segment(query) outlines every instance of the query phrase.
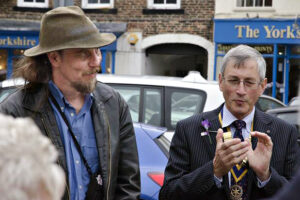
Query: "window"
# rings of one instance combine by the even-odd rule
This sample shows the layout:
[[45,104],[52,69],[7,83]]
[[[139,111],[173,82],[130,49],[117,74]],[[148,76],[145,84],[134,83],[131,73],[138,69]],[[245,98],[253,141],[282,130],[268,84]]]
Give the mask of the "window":
[[82,0],[82,8],[88,9],[103,8],[113,8],[114,6],[114,0]]
[[47,8],[49,3],[48,1],[50,0],[18,0],[17,3],[18,6],[21,7],[34,7]]
[[151,9],[180,9],[180,0],[148,0],[148,8]]
[[7,63],[8,51],[4,49],[0,49],[0,81],[4,80],[6,79],[7,67]]
[[171,126],[175,128],[177,122],[181,120],[189,117],[197,113],[199,113],[200,108],[202,108],[204,103],[204,98],[201,93],[196,92],[182,91],[174,91],[170,93],[172,94],[170,95],[171,101],[171,107],[170,111],[171,117]]
[[141,90],[139,87],[129,86],[125,86],[115,85],[113,84],[109,86],[111,86],[118,91],[127,103],[128,104],[131,116],[133,122],[139,122],[140,101]]
[[239,7],[272,7],[272,0],[237,0],[237,2],[236,6]]
[[143,118],[142,122],[148,124],[159,126],[161,125],[162,111],[162,106],[161,95],[162,97],[161,90],[159,89],[145,89],[144,92],[144,97]]

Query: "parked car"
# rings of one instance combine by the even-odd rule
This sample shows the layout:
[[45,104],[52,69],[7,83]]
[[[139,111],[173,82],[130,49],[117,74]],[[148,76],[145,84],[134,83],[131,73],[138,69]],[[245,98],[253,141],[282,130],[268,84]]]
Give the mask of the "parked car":
[[134,123],[134,127],[136,136],[137,145],[139,157],[140,168],[141,178],[141,194],[140,199],[149,200],[157,200],[159,192],[164,180],[164,171],[167,164],[168,159],[169,155],[168,151],[170,146],[170,142],[164,135],[166,128],[159,128],[152,126],[139,123]]
[[[201,76],[199,72],[192,71],[185,78],[160,76],[129,76],[107,75],[102,74],[97,76],[97,79],[102,82],[106,83],[116,89],[126,100],[129,106],[133,121],[140,122],[157,126],[167,127],[168,131],[164,134],[171,140],[177,122],[192,115],[214,109],[221,105],[224,101],[222,93],[219,89],[218,81],[207,81]],[[262,95],[256,105],[260,109],[263,111],[274,108],[283,107],[286,105],[278,100],[270,96]]]
[[282,107],[286,107],[286,105],[282,102],[275,98],[267,95],[261,95],[259,98],[257,104],[256,102],[256,107],[261,110],[265,112],[270,109],[280,108]]
[[297,97],[293,97],[288,104],[288,106],[300,106],[300,96],[295,96]]
[[298,106],[286,106],[288,107],[281,108],[271,109],[266,112],[271,115],[272,115],[284,120],[289,123],[296,126],[297,129],[299,134],[298,137],[298,143],[300,146],[300,117],[299,113],[300,111],[300,107]]
[[[136,136],[141,176],[141,192],[140,199],[145,200],[157,200],[160,188],[162,186],[164,178],[164,170],[167,163],[168,158],[169,154],[168,152],[170,144],[170,140],[165,137],[164,134],[167,129],[165,128],[160,128],[149,125],[138,123],[134,123],[134,128]],[[19,80],[7,80],[0,83],[0,103],[4,99],[11,93],[17,89],[17,87],[23,85],[25,81]]]
[[[155,76],[126,76],[101,74],[97,75],[97,79],[115,88],[123,97],[128,103],[133,121],[167,128],[169,130],[165,133],[170,140],[171,140],[177,122],[190,116],[199,113],[211,110],[216,108],[224,102],[222,93],[219,89],[218,82],[214,81],[207,81],[201,76],[199,72],[192,71],[184,78],[177,77]],[[260,109],[263,111],[274,108],[286,106],[282,102],[270,96],[262,95],[256,105]],[[7,80],[2,83],[7,87],[15,84],[11,81]]]

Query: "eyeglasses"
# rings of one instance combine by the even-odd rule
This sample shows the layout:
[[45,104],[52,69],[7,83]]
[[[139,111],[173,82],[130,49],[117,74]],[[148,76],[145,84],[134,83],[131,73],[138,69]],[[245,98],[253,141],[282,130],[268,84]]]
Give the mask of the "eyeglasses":
[[246,80],[248,79],[244,80],[241,80],[237,78],[229,78],[227,79],[223,78],[224,81],[230,86],[234,88],[238,88],[239,87],[241,82],[243,83],[244,88],[249,90],[253,90],[257,89],[261,82],[261,81],[258,82],[254,80]]

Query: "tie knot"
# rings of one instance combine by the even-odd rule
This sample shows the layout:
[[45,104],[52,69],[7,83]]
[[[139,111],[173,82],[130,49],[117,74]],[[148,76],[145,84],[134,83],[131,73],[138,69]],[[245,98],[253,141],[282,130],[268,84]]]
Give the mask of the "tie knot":
[[237,120],[233,122],[233,126],[238,130],[242,130],[243,127],[246,127],[246,123],[242,120]]

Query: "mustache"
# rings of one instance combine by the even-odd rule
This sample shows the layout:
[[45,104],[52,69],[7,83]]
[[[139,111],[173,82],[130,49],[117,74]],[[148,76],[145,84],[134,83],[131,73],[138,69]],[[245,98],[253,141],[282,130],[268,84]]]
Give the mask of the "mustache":
[[102,71],[100,69],[96,69],[94,70],[88,71],[84,73],[84,75],[88,75],[98,73]]

